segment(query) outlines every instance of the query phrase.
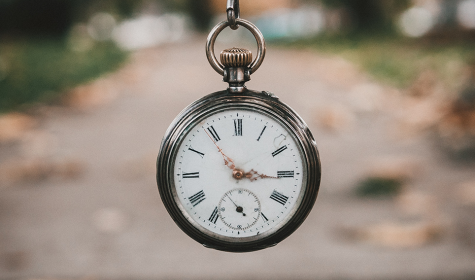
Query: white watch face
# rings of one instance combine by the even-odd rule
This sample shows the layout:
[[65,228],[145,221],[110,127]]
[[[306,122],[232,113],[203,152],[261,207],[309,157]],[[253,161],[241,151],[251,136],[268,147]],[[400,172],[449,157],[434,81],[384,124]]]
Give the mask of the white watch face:
[[290,131],[274,118],[259,112],[241,109],[234,109],[218,112],[208,117],[190,129],[178,148],[173,169],[174,173],[175,195],[181,210],[191,223],[207,230],[218,236],[241,238],[270,234],[283,226],[291,217],[300,203],[305,186],[305,171],[300,147]]

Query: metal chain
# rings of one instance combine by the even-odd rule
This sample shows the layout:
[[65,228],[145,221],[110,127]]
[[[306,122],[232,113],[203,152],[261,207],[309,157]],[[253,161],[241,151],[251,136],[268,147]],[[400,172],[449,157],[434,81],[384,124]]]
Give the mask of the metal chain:
[[249,30],[254,36],[256,40],[258,49],[256,58],[254,60],[248,67],[247,73],[252,74],[259,68],[262,63],[265,56],[266,50],[265,40],[264,37],[258,28],[252,23],[246,20],[240,18],[239,0],[227,0],[227,21],[223,21],[219,23],[213,28],[208,36],[206,44],[206,55],[211,66],[216,72],[223,76],[225,75],[225,66],[217,60],[214,51],[214,45],[217,37],[222,30],[229,26],[231,29],[236,30],[239,25]]
[[227,12],[227,17],[229,24],[230,28],[234,30],[238,29],[239,26],[237,25],[236,21],[240,16],[239,0],[227,0],[227,7],[226,14]]
[[[236,24],[244,27],[250,31],[254,36],[256,40],[258,48],[256,57],[249,67],[250,74],[254,73],[258,69],[262,63],[265,56],[266,49],[264,37],[260,31],[255,25],[248,21],[240,18],[236,18]],[[217,60],[214,51],[214,47],[215,41],[220,32],[231,24],[227,21],[222,21],[213,28],[208,36],[206,44],[206,54],[209,62],[213,69],[221,75],[224,75],[224,65]]]

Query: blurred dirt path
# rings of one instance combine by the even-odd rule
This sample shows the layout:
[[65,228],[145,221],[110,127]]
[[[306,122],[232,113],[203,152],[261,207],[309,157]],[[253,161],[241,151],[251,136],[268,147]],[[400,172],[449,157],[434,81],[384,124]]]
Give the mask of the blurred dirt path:
[[[317,203],[305,223],[291,236],[276,247],[253,253],[233,254],[206,249],[182,233],[168,215],[160,200],[155,181],[155,158],[164,132],[176,115],[191,102],[209,93],[223,89],[227,86],[208,64],[204,51],[204,38],[185,44],[167,46],[136,53],[126,68],[108,78],[108,97],[83,102],[74,109],[57,108],[45,114],[35,132],[18,143],[1,145],[0,162],[7,166],[12,161],[36,157],[39,168],[50,158],[55,162],[35,174],[45,175],[41,181],[36,175],[29,181],[5,180],[0,188],[0,278],[10,278],[167,279],[456,279],[475,277],[475,249],[461,241],[458,230],[460,224],[473,229],[473,215],[457,221],[464,210],[453,194],[459,184],[475,179],[474,166],[455,164],[445,159],[423,135],[407,133],[404,121],[400,121],[403,103],[396,92],[376,84],[348,63],[337,58],[326,58],[309,51],[280,50],[269,46],[263,65],[247,84],[248,88],[271,91],[300,113],[310,126],[320,150],[323,169],[323,178]],[[361,199],[351,195],[355,182],[380,167],[379,172],[411,172],[406,199]],[[70,166],[65,170],[54,172],[65,160]]]

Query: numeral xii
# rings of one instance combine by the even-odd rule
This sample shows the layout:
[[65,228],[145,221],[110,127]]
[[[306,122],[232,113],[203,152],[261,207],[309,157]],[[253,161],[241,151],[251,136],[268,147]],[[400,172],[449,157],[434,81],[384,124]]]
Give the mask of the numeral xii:
[[235,132],[234,136],[242,136],[242,119],[234,119],[234,126]]

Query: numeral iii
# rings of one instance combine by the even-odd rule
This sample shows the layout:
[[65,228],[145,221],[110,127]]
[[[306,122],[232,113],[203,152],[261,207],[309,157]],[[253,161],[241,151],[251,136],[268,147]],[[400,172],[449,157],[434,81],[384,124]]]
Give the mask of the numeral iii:
[[277,177],[280,178],[293,178],[294,176],[294,171],[277,171]]

